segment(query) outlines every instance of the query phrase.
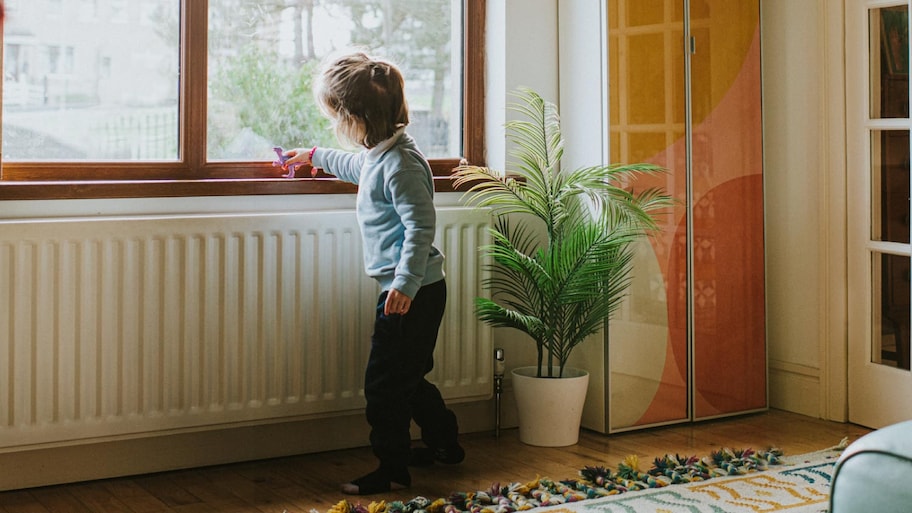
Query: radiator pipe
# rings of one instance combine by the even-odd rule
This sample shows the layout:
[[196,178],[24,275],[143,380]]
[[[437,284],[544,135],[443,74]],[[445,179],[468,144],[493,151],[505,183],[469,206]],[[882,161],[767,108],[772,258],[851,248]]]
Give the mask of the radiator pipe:
[[503,390],[503,379],[505,370],[504,351],[502,348],[496,348],[494,352],[494,388],[495,410],[495,438],[499,438],[500,434],[501,420],[501,398]]

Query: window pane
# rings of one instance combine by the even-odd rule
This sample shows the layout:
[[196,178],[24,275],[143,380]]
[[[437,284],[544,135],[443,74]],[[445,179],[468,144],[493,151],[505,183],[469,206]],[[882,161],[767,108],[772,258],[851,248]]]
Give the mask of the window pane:
[[273,146],[291,147],[317,145],[337,145],[328,122],[323,118],[313,100],[311,85],[322,59],[328,54],[349,47],[357,47],[397,63],[404,73],[411,116],[409,131],[429,158],[461,156],[462,88],[462,0],[336,0],[314,1],[209,0],[209,76],[207,158],[211,161],[274,160]]
[[4,33],[3,131],[3,159],[8,162],[23,161],[174,161],[178,159],[179,17],[180,0],[141,0],[102,2],[90,0],[6,0],[8,11]]

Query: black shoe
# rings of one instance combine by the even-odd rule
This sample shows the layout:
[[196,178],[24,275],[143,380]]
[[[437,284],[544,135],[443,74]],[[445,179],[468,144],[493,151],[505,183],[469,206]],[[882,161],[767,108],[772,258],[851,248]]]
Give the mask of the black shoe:
[[451,465],[461,463],[465,457],[465,451],[458,443],[446,448],[438,448],[434,449],[426,447],[417,447],[411,449],[409,465],[419,467],[431,466],[435,461],[438,462]]
[[355,495],[369,495],[405,489],[410,486],[411,482],[410,476],[407,470],[390,472],[382,468],[378,468],[372,472],[351,481],[352,482],[341,484],[341,491],[346,494]]

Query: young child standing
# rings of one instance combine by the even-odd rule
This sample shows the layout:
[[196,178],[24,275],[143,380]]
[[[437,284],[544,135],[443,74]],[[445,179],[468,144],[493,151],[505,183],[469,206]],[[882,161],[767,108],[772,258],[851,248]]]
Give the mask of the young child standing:
[[[442,254],[433,244],[436,224],[431,167],[405,129],[409,122],[403,75],[395,65],[359,52],[335,59],[321,72],[315,85],[317,103],[334,125],[337,138],[364,148],[357,153],[325,148],[299,148],[285,152],[285,169],[299,162],[358,185],[357,215],[362,235],[366,272],[381,285],[365,378],[366,416],[371,427],[370,444],[380,463],[376,470],[342,485],[344,493],[364,495],[402,489],[412,484],[407,465],[429,465],[436,461],[453,464],[463,461],[464,452],[457,440],[458,430],[456,416],[446,406],[437,387],[424,378],[433,366],[433,353],[447,298]],[[409,429],[412,418],[420,428],[425,447],[412,449]]]

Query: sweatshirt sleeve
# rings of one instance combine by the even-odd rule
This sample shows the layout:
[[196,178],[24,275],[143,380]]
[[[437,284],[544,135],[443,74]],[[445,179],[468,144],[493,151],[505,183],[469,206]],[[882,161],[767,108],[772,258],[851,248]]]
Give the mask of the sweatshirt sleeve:
[[334,149],[318,147],[313,154],[312,161],[313,167],[322,169],[327,173],[347,182],[358,184],[362,167],[365,159],[365,152],[355,153]]
[[433,191],[428,183],[427,171],[415,168],[394,173],[389,180],[389,187],[393,201],[393,205],[401,220],[404,230],[404,234],[399,262],[396,268],[392,287],[412,298],[417,294],[426,273],[428,259],[431,252],[436,228],[436,213],[433,201]]

